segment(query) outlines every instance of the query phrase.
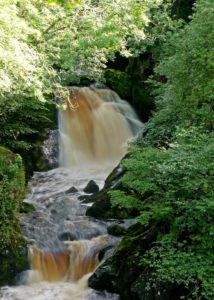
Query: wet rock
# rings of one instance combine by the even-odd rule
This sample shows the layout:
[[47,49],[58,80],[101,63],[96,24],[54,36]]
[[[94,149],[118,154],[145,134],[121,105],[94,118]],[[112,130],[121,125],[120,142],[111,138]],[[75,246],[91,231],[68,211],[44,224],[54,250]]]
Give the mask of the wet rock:
[[104,258],[106,253],[110,250],[112,250],[113,246],[111,245],[104,248],[105,249],[100,250],[98,257],[99,261],[102,261]]
[[78,199],[83,203],[81,204],[86,204],[93,203],[95,200],[93,196],[97,194],[96,192],[95,194],[90,196],[88,195],[81,195]]
[[72,193],[77,193],[78,192],[78,188],[77,190],[76,188],[72,186],[72,187],[68,189],[65,193],[67,194]]
[[41,145],[39,144],[33,147],[30,152],[30,156],[32,156],[32,160],[31,164],[32,169],[36,171],[43,172],[49,170],[51,168],[49,162],[49,161],[44,153]]
[[[78,197],[79,200],[85,202],[83,203],[87,203],[87,199],[91,200],[90,199],[90,196],[88,195],[82,195]],[[90,200],[90,202],[91,202],[91,201]]]
[[59,167],[58,166],[58,130],[52,130],[49,132],[49,136],[48,139],[45,140],[42,147],[43,152],[48,161],[50,170],[51,169]]
[[87,209],[86,214],[87,216],[91,216],[95,218],[115,218],[114,212],[111,210],[111,206],[110,197],[107,193],[106,190],[103,190],[98,193],[94,195],[87,199],[88,200],[92,200],[89,202],[94,202],[92,206]]
[[58,237],[60,241],[72,241],[76,239],[76,238],[71,232],[67,231],[66,231],[62,233],[58,236]]
[[103,291],[101,290],[106,290],[111,293],[114,293],[116,289],[115,286],[117,280],[118,272],[114,272],[111,267],[111,266],[107,264],[108,260],[101,266],[101,267],[97,269],[95,273],[90,277],[88,282],[90,287],[96,290]]
[[84,237],[85,239],[89,239],[89,240],[96,237],[100,236],[102,233],[101,231],[97,229],[94,229],[90,232],[85,232]]
[[132,283],[135,282],[143,271],[142,267],[140,265],[140,261],[142,252],[147,250],[147,243],[143,242],[143,235],[142,233],[145,229],[141,226],[135,226],[130,229],[125,237],[121,242],[114,252],[113,256],[106,260],[104,264],[99,268],[96,271],[92,276],[89,281],[89,286],[95,289],[99,290],[103,289],[109,291],[107,292],[119,293],[123,299],[128,300],[132,299],[137,300],[141,300],[135,292],[131,290],[132,288]]
[[[132,217],[132,213],[132,212],[127,213],[127,210],[123,209],[113,208],[112,209],[110,196],[108,191],[114,189],[113,182],[117,182],[116,188],[122,188],[122,186],[119,180],[120,178],[124,173],[124,169],[123,169],[119,166],[114,169],[107,178],[103,189],[93,195],[90,195],[87,199],[87,203],[92,202],[93,202],[93,205],[87,209],[86,215],[91,216],[98,219],[126,219]],[[134,215],[136,213],[134,212],[133,212]]]
[[90,180],[87,185],[84,189],[83,191],[86,193],[90,194],[91,193],[95,193],[99,192],[99,187],[96,183],[95,181],[91,180]]
[[88,299],[93,300],[120,300],[120,299],[119,295],[115,294],[110,294],[105,291],[99,292],[95,291],[91,291],[91,292]]
[[152,226],[147,227],[137,224],[135,224],[128,229],[125,236],[115,250],[112,256],[107,259],[96,271],[89,279],[89,286],[94,289],[102,291],[105,290],[111,293],[116,293],[120,295],[122,300],[177,300],[182,298],[186,299],[186,291],[182,286],[178,286],[176,283],[164,282],[157,282],[148,291],[147,287],[152,278],[154,270],[142,265],[142,258],[145,252],[149,250],[157,238],[158,232],[157,228],[158,228],[157,224]]

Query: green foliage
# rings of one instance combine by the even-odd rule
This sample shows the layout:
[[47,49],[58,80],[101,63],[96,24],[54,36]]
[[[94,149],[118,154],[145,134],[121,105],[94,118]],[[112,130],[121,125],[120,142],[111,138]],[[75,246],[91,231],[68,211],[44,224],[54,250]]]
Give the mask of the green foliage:
[[121,181],[123,188],[130,193],[126,195],[119,191],[112,192],[112,205],[121,208],[129,209],[134,208],[138,209],[138,216],[135,221],[149,227],[156,224],[159,232],[157,241],[142,258],[143,267],[153,269],[150,287],[159,282],[174,282],[182,284],[191,290],[191,299],[201,299],[202,295],[206,299],[211,299],[210,296],[213,292],[213,271],[212,267],[214,260],[213,252],[214,248],[213,230],[214,212],[214,166],[213,162],[214,154],[214,134],[198,134],[195,128],[189,132],[182,130],[178,136],[176,141],[168,150],[149,147],[133,147],[128,158],[124,160],[122,164],[127,170]]
[[131,89],[131,84],[130,79],[127,73],[117,70],[112,69],[108,69],[105,73],[105,77],[107,86],[114,90],[115,92],[119,94],[119,96],[123,98],[123,99],[127,99],[130,95]]
[[18,155],[16,155],[4,148],[0,147],[0,251],[1,253],[8,249],[15,252],[17,245],[21,238],[21,236],[17,219],[17,212],[19,211],[24,194],[25,190],[25,180],[21,157]]
[[124,208],[128,210],[131,209],[138,209],[138,211],[141,207],[141,202],[136,198],[131,195],[126,195],[125,192],[117,190],[111,192],[112,200],[112,206],[113,208],[117,207],[120,208]]
[[214,83],[213,74],[213,67],[214,55],[212,50],[214,46],[213,32],[214,28],[213,16],[214,4],[212,0],[199,0],[196,4],[196,10],[190,23],[176,33],[172,34],[165,44],[161,57],[161,61],[159,65],[156,69],[156,75],[165,79],[165,83],[160,83],[157,92],[157,111],[152,120],[148,125],[149,134],[147,136],[148,140],[158,145],[171,140],[176,130],[176,126],[187,128],[192,125],[199,126],[199,130],[204,131],[209,131],[213,130],[214,122],[213,105],[214,101],[213,87]]
[[31,148],[33,143],[35,139],[42,138],[42,134],[44,134],[47,129],[53,126],[51,121],[52,117],[50,107],[47,103],[40,103],[37,99],[33,98],[19,98],[19,95],[15,95],[12,99],[9,95],[7,99],[3,99],[0,102],[0,112],[1,110],[0,119],[1,126],[0,137],[0,144],[5,146],[17,152],[21,153],[26,152]]
[[213,17],[214,3],[210,0],[197,0],[196,5],[196,10],[190,23],[182,28],[164,34],[159,41],[163,46],[160,62],[156,69],[156,85],[157,111],[148,123],[144,132],[144,138],[131,146],[129,155],[121,164],[127,170],[120,181],[122,185],[121,191],[115,191],[111,194],[113,207],[130,211],[132,207],[139,211],[135,222],[147,229],[157,231],[155,240],[143,251],[138,266],[144,270],[143,274],[147,274],[146,291],[158,291],[162,286],[178,285],[188,290],[188,296],[184,296],[183,299],[212,299],[214,294],[214,240],[213,236],[214,208],[214,167],[213,160],[214,156],[213,111],[214,96],[213,91],[213,36],[214,26]]
[[26,243],[23,239],[20,229],[17,215],[21,207],[25,192],[25,179],[24,170],[22,164],[22,160],[20,156],[13,153],[6,148],[0,147],[0,271],[1,269],[0,278],[0,286],[11,283],[15,275],[25,269],[27,265],[27,256]]
[[25,0],[21,2],[15,0],[3,1],[0,4],[1,11],[0,14],[0,43],[1,47],[0,56],[0,122],[1,126],[0,137],[0,144],[10,148],[16,152],[28,151],[31,146],[33,137],[47,129],[51,123],[47,106],[48,105],[43,103],[53,97],[53,90],[55,87],[55,73],[51,67],[47,64],[46,54],[41,52],[35,45],[35,41],[40,35],[39,29],[32,25],[35,21],[36,9],[30,1]]
[[[148,16],[150,8],[158,6],[159,0],[141,1],[134,0],[104,1],[82,0],[84,1],[54,0],[43,1],[39,0],[2,0],[0,4],[0,113],[1,132],[0,143],[7,146],[16,151],[28,150],[36,134],[52,126],[48,120],[47,110],[42,102],[53,101],[57,89],[64,85],[73,84],[79,81],[81,77],[98,80],[102,78],[106,65],[107,60],[113,59],[116,52],[126,56],[135,56],[139,52],[133,43],[137,44],[145,38],[144,31],[149,22]],[[26,143],[26,139],[31,142]]]
[[13,94],[30,95],[37,98],[42,101],[46,100],[43,94],[47,93],[48,88],[51,83],[51,70],[48,65],[44,66],[46,56],[35,48],[31,41],[33,36],[36,38],[40,34],[38,29],[34,28],[30,23],[27,17],[23,17],[22,5],[31,10],[30,15],[31,13],[33,18],[33,5],[29,6],[29,1],[25,0],[23,1],[21,6],[19,5],[19,1],[13,0],[2,0],[0,4],[0,25],[1,23],[0,32],[0,43],[1,47],[0,56],[0,93],[1,99],[9,94],[7,93]]
[[148,1],[143,0],[139,1],[134,0],[104,1],[100,1],[84,0],[69,9],[60,8],[53,5],[48,8],[53,12],[53,18],[49,24],[44,30],[39,41],[41,49],[49,52],[50,63],[59,70],[59,74],[64,84],[78,82],[82,76],[91,79],[101,80],[108,60],[114,59],[116,52],[126,57],[139,55],[138,44],[145,39],[145,28],[149,22],[148,16],[150,8],[158,6],[158,1],[154,0]]

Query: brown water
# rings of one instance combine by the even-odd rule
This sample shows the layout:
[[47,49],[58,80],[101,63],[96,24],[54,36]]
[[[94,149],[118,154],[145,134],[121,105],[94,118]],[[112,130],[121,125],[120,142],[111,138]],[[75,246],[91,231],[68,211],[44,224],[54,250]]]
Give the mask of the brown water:
[[61,165],[68,167],[76,165],[97,164],[104,164],[107,162],[117,162],[125,155],[127,142],[133,137],[142,125],[130,105],[125,101],[121,100],[116,93],[108,89],[91,89],[86,87],[72,91],[70,98],[65,101],[65,105],[66,109],[60,113],[61,149]]
[[32,270],[37,271],[40,275],[40,279],[50,282],[53,282],[61,280],[73,282],[76,282],[80,279],[85,275],[94,272],[99,263],[98,255],[100,250],[107,246],[107,240],[106,236],[98,236],[90,240],[68,241],[64,242],[68,247],[68,251],[52,252],[45,252],[35,248],[31,247],[29,253],[30,251],[30,256],[31,266]]
[[[134,112],[128,103],[120,99],[117,94],[110,90],[101,89],[80,88],[72,92],[70,97],[64,101],[65,110],[60,112],[59,120],[60,138],[60,156],[61,168],[42,173],[35,173],[29,185],[30,192],[25,201],[35,205],[36,211],[28,214],[22,214],[20,217],[23,233],[29,244],[29,260],[31,268],[22,274],[19,285],[15,287],[5,287],[0,290],[0,300],[7,300],[110,300],[117,300],[118,296],[104,292],[100,294],[87,287],[88,279],[101,262],[99,258],[100,251],[105,252],[105,258],[110,255],[120,240],[107,234],[108,223],[86,217],[87,206],[78,199],[89,180],[93,179],[101,188],[107,175],[115,167],[126,152],[127,141],[134,137],[142,125],[138,120]],[[65,192],[74,185],[79,191],[73,194]],[[106,251],[107,247],[111,250]]]
[[[23,232],[29,243],[29,260],[31,268],[22,274],[21,279],[18,286],[12,287],[5,287],[0,290],[0,300],[7,300],[104,300],[109,299],[116,300],[118,296],[106,293],[99,294],[87,287],[88,279],[100,263],[99,256],[100,251],[108,247],[112,248],[106,252],[107,257],[119,241],[118,238],[111,237],[107,233],[107,224],[101,221],[89,218],[85,214],[88,205],[82,204],[78,197],[83,194],[83,189],[90,179],[94,179],[101,188],[107,174],[104,170],[97,173],[96,169],[85,170],[77,168],[67,169],[59,168],[43,173],[35,173],[29,185],[31,191],[25,201],[32,203],[35,207],[37,211],[27,214],[21,214],[20,218]],[[72,194],[67,194],[66,192],[71,186],[75,186],[79,192]]]

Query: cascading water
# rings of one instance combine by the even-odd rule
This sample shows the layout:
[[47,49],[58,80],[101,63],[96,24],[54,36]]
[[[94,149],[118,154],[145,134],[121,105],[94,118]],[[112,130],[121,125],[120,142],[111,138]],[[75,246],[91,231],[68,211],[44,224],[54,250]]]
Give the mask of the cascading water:
[[61,139],[61,155],[60,160],[62,165],[66,167],[72,167],[76,165],[80,167],[90,164],[94,165],[110,163],[113,167],[125,154],[127,141],[137,133],[143,124],[137,118],[135,113],[129,104],[125,101],[121,100],[115,92],[107,89],[91,89],[86,87],[81,89],[72,90],[72,96],[66,102],[66,109],[60,112],[59,120]]
[[[87,288],[87,281],[91,274],[100,263],[99,253],[106,248],[114,248],[120,239],[107,235],[107,224],[103,222],[89,218],[85,216],[87,206],[81,203],[77,196],[83,194],[83,189],[90,179],[94,179],[101,188],[106,176],[125,154],[127,140],[135,136],[142,124],[138,120],[132,109],[126,102],[121,100],[112,90],[82,88],[72,91],[70,98],[66,100],[66,109],[60,112],[59,120],[60,134],[60,159],[62,167],[43,173],[35,173],[30,184],[31,192],[25,201],[32,203],[36,210],[27,214],[21,214],[20,218],[23,232],[29,244],[29,257],[31,269],[22,274],[20,285],[13,287],[5,287],[0,290],[0,299],[5,300],[85,300],[119,299],[116,295],[104,293],[100,294]],[[75,193],[69,193],[70,186],[75,186],[79,191]]]

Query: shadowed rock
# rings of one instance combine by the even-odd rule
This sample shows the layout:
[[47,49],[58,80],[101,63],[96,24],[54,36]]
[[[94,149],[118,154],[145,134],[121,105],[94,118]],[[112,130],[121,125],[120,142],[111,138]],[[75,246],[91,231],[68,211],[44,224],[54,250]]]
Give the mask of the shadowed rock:
[[96,183],[95,181],[91,180],[90,180],[87,185],[84,189],[83,191],[86,193],[95,193],[99,192],[99,187]]
[[65,193],[67,194],[72,193],[76,193],[79,191],[74,187],[72,185],[72,187],[68,189]]

